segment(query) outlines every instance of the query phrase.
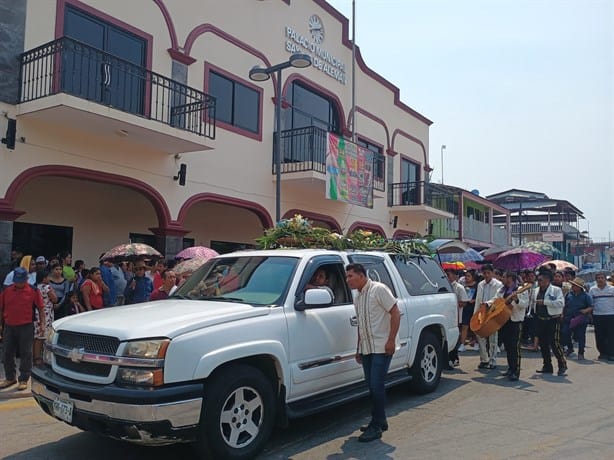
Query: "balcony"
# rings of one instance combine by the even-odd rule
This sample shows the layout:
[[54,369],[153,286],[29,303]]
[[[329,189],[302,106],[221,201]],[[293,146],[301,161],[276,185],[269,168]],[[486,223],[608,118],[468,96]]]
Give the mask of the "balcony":
[[[281,167],[282,181],[303,184],[318,182],[321,186],[326,180],[326,167],[327,131],[316,126],[310,126],[281,131],[281,147],[282,163]],[[374,191],[383,192],[385,186],[384,177],[385,159],[383,155],[377,153],[374,157],[374,174],[373,185]],[[273,161],[272,171],[275,175],[275,156],[273,153]],[[276,138],[274,139],[273,152],[275,152]]]
[[453,218],[458,211],[458,206],[455,199],[455,195],[440,185],[422,181],[418,182],[408,182],[391,184],[388,193],[388,204],[392,209],[392,214],[401,216],[405,213],[407,218],[411,219],[413,218],[426,220],[448,218]]
[[128,142],[133,142],[172,154],[212,149],[205,139],[215,139],[215,99],[200,91],[72,39],[64,37],[21,54],[19,110],[18,116],[25,119],[30,118],[68,126],[100,136],[120,135]]

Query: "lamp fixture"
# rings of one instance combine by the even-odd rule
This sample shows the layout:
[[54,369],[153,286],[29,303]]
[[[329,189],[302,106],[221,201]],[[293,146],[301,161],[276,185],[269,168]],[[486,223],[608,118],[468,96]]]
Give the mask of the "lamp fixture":
[[276,181],[276,188],[275,201],[276,209],[275,216],[276,222],[279,222],[281,217],[281,125],[281,117],[282,83],[281,85],[282,70],[290,67],[301,68],[309,67],[312,63],[311,58],[308,54],[295,53],[290,56],[289,60],[266,68],[256,66],[251,69],[249,73],[249,78],[254,81],[261,82],[268,80],[274,72],[277,78],[276,85],[275,112],[275,133],[274,154]]
[[173,177],[173,181],[178,181],[179,185],[184,186],[185,186],[187,173],[187,166],[185,163],[181,163],[179,171],[178,170],[177,175]]

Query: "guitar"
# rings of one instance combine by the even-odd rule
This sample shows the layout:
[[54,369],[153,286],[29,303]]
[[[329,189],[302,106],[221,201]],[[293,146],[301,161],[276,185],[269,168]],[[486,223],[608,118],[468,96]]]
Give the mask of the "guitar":
[[483,303],[480,308],[472,317],[470,321],[470,329],[480,337],[484,338],[489,336],[500,329],[511,317],[511,308],[507,308],[512,297],[528,290],[534,285],[527,283],[505,298],[496,298],[490,307]]

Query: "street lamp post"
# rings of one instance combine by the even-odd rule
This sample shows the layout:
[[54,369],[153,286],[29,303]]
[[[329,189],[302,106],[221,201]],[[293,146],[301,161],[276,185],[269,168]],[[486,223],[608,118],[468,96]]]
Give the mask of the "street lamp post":
[[441,148],[441,183],[444,184],[444,159],[443,152],[445,148],[446,150],[446,145],[442,145]]
[[279,222],[281,218],[281,111],[282,85],[281,80],[282,74],[282,70],[290,67],[301,68],[309,67],[312,64],[310,55],[296,53],[290,56],[290,60],[265,68],[256,66],[251,69],[249,73],[249,79],[260,82],[268,80],[274,72],[276,76],[275,122],[276,128],[274,156],[276,173],[276,207],[275,214],[276,222]]

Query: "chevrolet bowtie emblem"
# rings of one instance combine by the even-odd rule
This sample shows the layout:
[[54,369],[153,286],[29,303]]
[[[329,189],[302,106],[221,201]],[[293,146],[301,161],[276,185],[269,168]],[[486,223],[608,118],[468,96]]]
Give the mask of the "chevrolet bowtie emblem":
[[85,352],[84,348],[73,348],[68,354],[67,358],[69,359],[73,362],[77,363],[81,361],[83,357]]

